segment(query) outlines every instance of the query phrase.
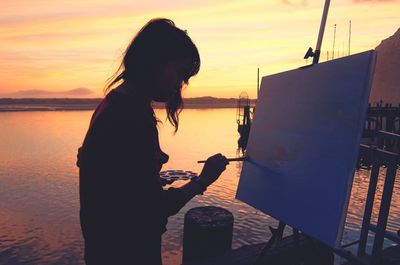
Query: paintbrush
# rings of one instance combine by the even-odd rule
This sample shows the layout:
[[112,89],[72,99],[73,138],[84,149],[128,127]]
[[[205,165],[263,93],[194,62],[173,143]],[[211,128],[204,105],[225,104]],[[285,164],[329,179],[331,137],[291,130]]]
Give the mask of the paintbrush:
[[[240,157],[236,158],[227,158],[228,161],[247,161],[248,159],[248,157]],[[207,161],[205,160],[199,160],[201,161],[197,161],[197,163],[204,163]]]

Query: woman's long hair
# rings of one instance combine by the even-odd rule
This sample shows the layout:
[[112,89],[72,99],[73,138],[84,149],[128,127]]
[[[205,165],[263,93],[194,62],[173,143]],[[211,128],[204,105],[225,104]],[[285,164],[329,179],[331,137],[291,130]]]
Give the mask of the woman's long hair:
[[172,20],[161,18],[157,18],[149,21],[136,35],[126,50],[120,66],[116,73],[110,78],[106,86],[106,91],[118,83],[122,82],[133,83],[135,84],[134,88],[136,93],[141,95],[148,96],[151,91],[145,91],[149,83],[154,82],[155,78],[160,72],[169,62],[174,62],[183,59],[190,59],[191,67],[187,69],[182,85],[178,87],[173,96],[166,102],[165,106],[167,113],[167,117],[170,122],[175,128],[175,133],[178,129],[179,123],[179,115],[183,107],[182,93],[182,86],[188,84],[189,78],[197,74],[200,68],[200,58],[199,53],[194,43],[184,30],[177,28]]

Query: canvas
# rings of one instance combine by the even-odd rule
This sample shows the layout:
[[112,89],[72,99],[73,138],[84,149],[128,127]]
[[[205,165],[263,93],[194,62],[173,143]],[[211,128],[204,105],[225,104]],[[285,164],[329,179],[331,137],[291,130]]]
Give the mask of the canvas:
[[367,106],[375,60],[374,50],[294,70],[263,77],[261,84],[260,96],[257,101],[246,153],[249,160],[244,162],[241,174],[236,197],[240,200],[332,247],[339,246],[344,225],[359,148]]

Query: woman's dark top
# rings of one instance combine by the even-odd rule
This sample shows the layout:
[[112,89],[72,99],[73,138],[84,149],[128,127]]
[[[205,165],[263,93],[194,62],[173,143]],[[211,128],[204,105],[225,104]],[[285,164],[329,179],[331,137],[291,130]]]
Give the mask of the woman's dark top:
[[161,236],[166,230],[167,217],[176,213],[183,207],[187,200],[182,190],[171,188],[163,191],[159,176],[160,151],[156,123],[151,106],[133,96],[111,91],[99,105],[93,115],[90,126],[82,146],[79,150],[77,163],[80,169],[80,214],[82,231],[85,242],[85,260],[88,265],[97,264],[152,264],[157,265],[161,264]]

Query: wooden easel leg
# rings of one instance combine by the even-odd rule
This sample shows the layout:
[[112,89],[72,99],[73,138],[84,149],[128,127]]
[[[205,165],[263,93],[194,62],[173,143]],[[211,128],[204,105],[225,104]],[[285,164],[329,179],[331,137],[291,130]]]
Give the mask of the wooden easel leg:
[[278,228],[269,227],[272,235],[270,239],[268,241],[266,245],[262,250],[256,261],[256,265],[261,265],[261,263],[265,254],[266,253],[275,245],[276,248],[279,244],[283,236],[284,229],[286,225],[285,223],[281,222],[279,222]]

